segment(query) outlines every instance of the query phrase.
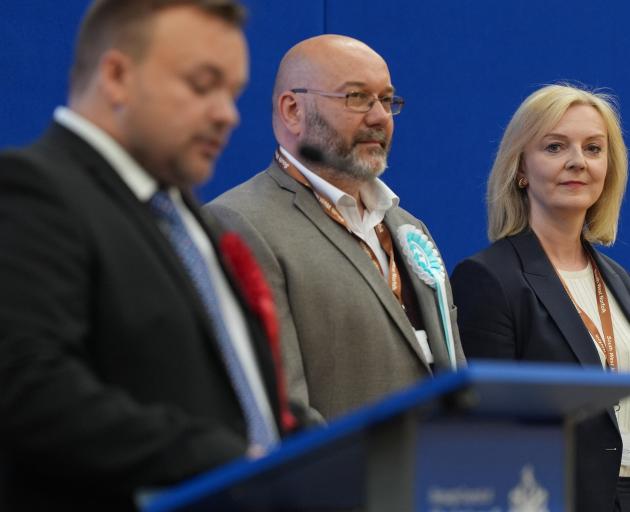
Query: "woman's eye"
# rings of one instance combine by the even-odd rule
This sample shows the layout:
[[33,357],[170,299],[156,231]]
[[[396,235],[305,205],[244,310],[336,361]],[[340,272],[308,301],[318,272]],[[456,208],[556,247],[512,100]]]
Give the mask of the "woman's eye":
[[552,153],[557,153],[561,148],[561,144],[557,143],[550,143],[552,144],[548,144],[545,148],[545,151]]
[[593,144],[591,144],[587,146],[587,151],[594,154],[598,154],[601,153],[602,149],[599,145]]

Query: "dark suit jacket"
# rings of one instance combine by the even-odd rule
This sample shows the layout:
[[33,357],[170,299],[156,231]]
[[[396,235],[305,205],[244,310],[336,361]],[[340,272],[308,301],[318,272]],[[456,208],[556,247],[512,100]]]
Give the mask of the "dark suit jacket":
[[[172,483],[242,455],[246,448],[246,434],[243,416],[219,354],[208,317],[175,252],[159,230],[147,206],[140,203],[105,160],[79,137],[55,123],[42,139],[27,149],[1,154],[0,158],[0,510],[127,510],[135,489]],[[246,309],[233,283],[249,324],[264,383],[274,412],[278,411],[274,370],[260,324]]]
[[[602,368],[595,345],[564,289],[536,236],[530,231],[495,242],[487,249],[460,263],[455,269],[452,276],[454,299],[459,311],[458,321],[465,354],[469,358],[498,358],[578,364]],[[608,511],[613,509],[616,482],[619,470],[622,446],[614,411],[610,410],[582,422],[577,429],[576,499],[578,511]],[[626,316],[630,318],[630,276],[622,267],[587,244],[587,249],[594,256],[608,288],[615,297]]]

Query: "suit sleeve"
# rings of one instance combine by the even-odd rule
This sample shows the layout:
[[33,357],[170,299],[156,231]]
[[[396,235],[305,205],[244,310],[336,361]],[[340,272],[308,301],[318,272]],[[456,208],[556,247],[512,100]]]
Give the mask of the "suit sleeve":
[[465,355],[469,359],[515,359],[517,352],[516,338],[513,317],[510,311],[508,299],[498,278],[485,265],[469,258],[457,265],[451,278],[455,303],[458,309],[458,322],[461,340]]
[[79,212],[71,211],[70,203],[40,171],[20,158],[3,157],[0,161],[0,416],[0,438],[9,448],[12,460],[47,477],[66,478],[75,483],[95,483],[113,493],[130,491],[139,487],[172,483],[242,455],[246,449],[244,440],[223,426],[210,420],[192,417],[176,407],[164,404],[144,405],[135,401],[122,389],[103,382],[98,375],[98,361],[89,344],[91,330],[99,328],[93,324],[91,311],[104,305],[93,303],[92,287],[100,285],[93,264],[98,255],[93,252]]
[[259,264],[273,292],[280,328],[283,367],[286,377],[289,398],[295,410],[300,411],[300,415],[305,425],[315,425],[325,423],[322,414],[311,406],[301,350],[297,332],[292,313],[282,266],[261,233],[244,216],[225,206],[214,203],[210,203],[202,209],[207,213],[219,220],[223,227],[238,232],[245,240],[254,253]]

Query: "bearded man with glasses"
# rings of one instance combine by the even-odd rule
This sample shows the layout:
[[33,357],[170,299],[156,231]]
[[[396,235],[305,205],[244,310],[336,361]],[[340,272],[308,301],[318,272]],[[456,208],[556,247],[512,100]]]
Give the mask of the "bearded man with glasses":
[[398,206],[399,198],[378,178],[386,169],[393,131],[393,116],[400,113],[405,101],[395,94],[386,62],[373,50],[359,40],[337,35],[322,35],[301,42],[289,50],[280,63],[273,92],[273,128],[278,145],[269,168],[208,204],[205,211],[245,236],[260,261],[273,288],[279,312],[283,353],[292,398],[307,406],[314,417],[332,418],[432,375],[435,370],[455,368],[464,363],[449,284],[440,257],[424,224]]

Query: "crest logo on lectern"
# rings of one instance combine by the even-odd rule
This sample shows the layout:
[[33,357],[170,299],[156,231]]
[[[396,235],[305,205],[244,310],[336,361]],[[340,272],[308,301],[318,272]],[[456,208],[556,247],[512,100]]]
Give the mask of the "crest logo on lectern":
[[548,499],[549,495],[548,491],[537,482],[534,473],[534,469],[532,465],[525,465],[522,469],[519,483],[508,493],[509,512],[549,512],[548,505]]

